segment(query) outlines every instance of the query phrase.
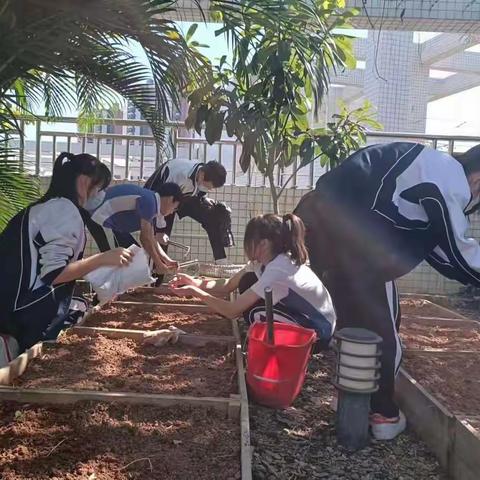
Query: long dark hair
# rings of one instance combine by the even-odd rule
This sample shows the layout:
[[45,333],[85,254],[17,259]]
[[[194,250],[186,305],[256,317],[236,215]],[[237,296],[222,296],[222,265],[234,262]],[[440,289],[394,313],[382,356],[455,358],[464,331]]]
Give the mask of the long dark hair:
[[107,167],[103,164],[94,156],[84,153],[76,155],[68,152],[62,152],[55,161],[53,169],[51,182],[47,191],[39,202],[45,202],[53,198],[60,197],[66,198],[70,200],[78,207],[78,195],[76,185],[77,178],[82,174],[92,178],[94,187],[100,185],[102,189],[107,187],[111,180],[111,174]]
[[305,264],[308,258],[307,250],[304,242],[305,234],[305,227],[301,219],[293,214],[287,214],[282,217],[274,214],[264,214],[256,217],[250,220],[246,227],[244,238],[244,248],[248,256],[252,251],[256,244],[263,239],[270,240],[272,247],[272,253],[276,255],[288,252],[297,265]]

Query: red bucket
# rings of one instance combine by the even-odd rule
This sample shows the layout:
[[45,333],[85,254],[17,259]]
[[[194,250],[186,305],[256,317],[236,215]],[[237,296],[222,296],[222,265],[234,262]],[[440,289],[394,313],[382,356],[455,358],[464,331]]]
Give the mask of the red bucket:
[[284,408],[291,405],[299,393],[304,382],[307,365],[310,355],[312,346],[316,339],[316,334],[314,330],[304,328],[296,325],[277,322],[273,322],[274,334],[274,345],[267,343],[267,322],[257,322],[251,326],[248,334],[249,340],[247,356],[247,382],[250,394],[257,403],[274,408]]

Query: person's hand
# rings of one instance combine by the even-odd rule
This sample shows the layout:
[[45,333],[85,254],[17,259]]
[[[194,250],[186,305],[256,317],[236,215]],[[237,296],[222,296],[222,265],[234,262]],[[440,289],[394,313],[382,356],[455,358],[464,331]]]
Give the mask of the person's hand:
[[121,267],[129,265],[132,262],[134,254],[129,250],[125,248],[119,247],[106,252],[102,253],[101,259],[103,266]]
[[166,234],[157,234],[157,238],[158,242],[162,245],[168,245],[169,241],[169,236]]
[[185,286],[175,287],[170,285],[170,283],[169,282],[169,287],[172,292],[173,293],[178,296],[185,297],[183,296],[190,297],[194,297],[201,298],[201,296],[203,292],[201,290],[194,286]]
[[196,280],[192,277],[186,274],[180,273],[179,273],[169,282],[169,286],[176,288],[178,287],[187,286],[198,286]]

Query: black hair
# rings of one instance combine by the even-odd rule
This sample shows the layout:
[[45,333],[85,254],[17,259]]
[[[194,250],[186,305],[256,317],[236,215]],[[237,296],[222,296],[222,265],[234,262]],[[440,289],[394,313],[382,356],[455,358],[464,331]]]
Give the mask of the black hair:
[[480,171],[480,145],[476,145],[465,152],[461,154],[455,155],[455,157],[462,165],[464,169],[466,176],[468,176],[472,173]]
[[202,166],[200,170],[204,172],[204,180],[212,183],[214,188],[220,188],[225,184],[226,178],[227,173],[225,167],[216,161],[210,161]]
[[53,198],[62,197],[68,199],[78,206],[78,196],[76,182],[77,178],[81,175],[85,175],[93,179],[95,186],[105,182],[105,172],[100,161],[95,157],[89,154],[83,153],[76,155],[69,152],[62,152],[57,158],[54,163],[51,181],[47,191],[40,200],[40,202],[45,202]]
[[102,162],[100,162],[97,171],[97,175],[95,179],[95,185],[98,185],[100,190],[104,190],[105,189],[110,185],[112,178],[112,174],[110,170],[107,165],[106,165]]
[[305,264],[308,258],[308,254],[305,244],[305,227],[302,220],[294,214],[287,214],[282,217],[274,214],[264,214],[256,217],[250,220],[246,227],[244,239],[244,248],[248,255],[251,253],[255,245],[263,239],[269,240],[272,245],[272,253],[276,255],[288,252],[297,265]]
[[168,182],[161,185],[156,191],[161,197],[172,196],[174,201],[179,202],[182,200],[183,194],[181,189],[179,185],[172,182]]

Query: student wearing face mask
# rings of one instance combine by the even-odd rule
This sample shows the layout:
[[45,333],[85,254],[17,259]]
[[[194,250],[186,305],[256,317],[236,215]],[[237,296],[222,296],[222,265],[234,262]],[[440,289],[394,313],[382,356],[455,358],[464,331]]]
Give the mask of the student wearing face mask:
[[122,248],[83,258],[86,240],[84,219],[89,216],[83,208],[89,199],[105,183],[105,172],[97,158],[87,154],[62,153],[55,161],[50,186],[41,199],[20,212],[12,219],[0,235],[0,269],[3,273],[0,289],[0,333],[15,338],[21,352],[39,341],[54,337],[68,316],[75,281],[102,266],[126,266],[132,261],[131,252]]
[[391,440],[404,430],[406,422],[394,400],[395,377],[401,361],[402,353],[398,332],[400,325],[400,309],[395,280],[409,272],[425,260],[442,275],[465,284],[480,286],[480,247],[477,240],[468,236],[468,215],[479,207],[478,200],[480,192],[480,145],[457,157],[414,143],[398,142],[369,146],[356,152],[338,166],[319,178],[315,189],[302,198],[294,213],[303,219],[307,229],[306,240],[312,270],[323,279],[331,294],[338,317],[338,327],[362,327],[373,331],[383,338],[379,390],[371,396],[371,419],[372,434],[379,440]]
[[[156,191],[166,182],[173,182],[179,185],[184,196],[177,213],[178,218],[189,217],[200,223],[207,234],[210,242],[214,258],[216,263],[227,263],[226,248],[233,246],[234,242],[231,230],[231,210],[221,202],[217,202],[207,197],[207,192],[223,186],[226,180],[226,170],[219,162],[213,161],[205,163],[200,163],[184,159],[173,159],[163,164],[146,182],[145,188]],[[166,218],[166,226],[160,233],[164,234],[163,241],[167,241],[173,227],[175,215]]]
[[120,245],[126,248],[137,243],[131,233],[140,232],[140,243],[154,263],[157,273],[163,273],[171,269],[176,269],[179,265],[168,256],[157,240],[155,233],[166,227],[165,217],[172,216],[178,207],[182,197],[182,193],[179,186],[173,183],[165,183],[159,187],[157,192],[145,189],[137,185],[129,184],[121,184],[113,186],[99,192],[88,201],[86,207],[91,216],[90,220],[87,225],[100,250],[105,251]]
[[[244,238],[244,246],[249,262],[246,267],[225,282],[221,281],[197,279],[184,274],[178,274],[169,284],[174,293],[199,298],[217,312],[232,319],[242,314],[247,324],[265,318],[265,303],[264,292],[266,287],[272,287],[275,321],[298,324],[316,331],[319,346],[327,348],[335,327],[336,317],[329,293],[320,280],[307,265],[307,252],[304,242],[305,229],[302,221],[294,215],[289,214],[282,216],[267,214],[253,218],[247,225]],[[218,297],[224,296],[238,289],[241,294],[235,301],[228,301]]]

